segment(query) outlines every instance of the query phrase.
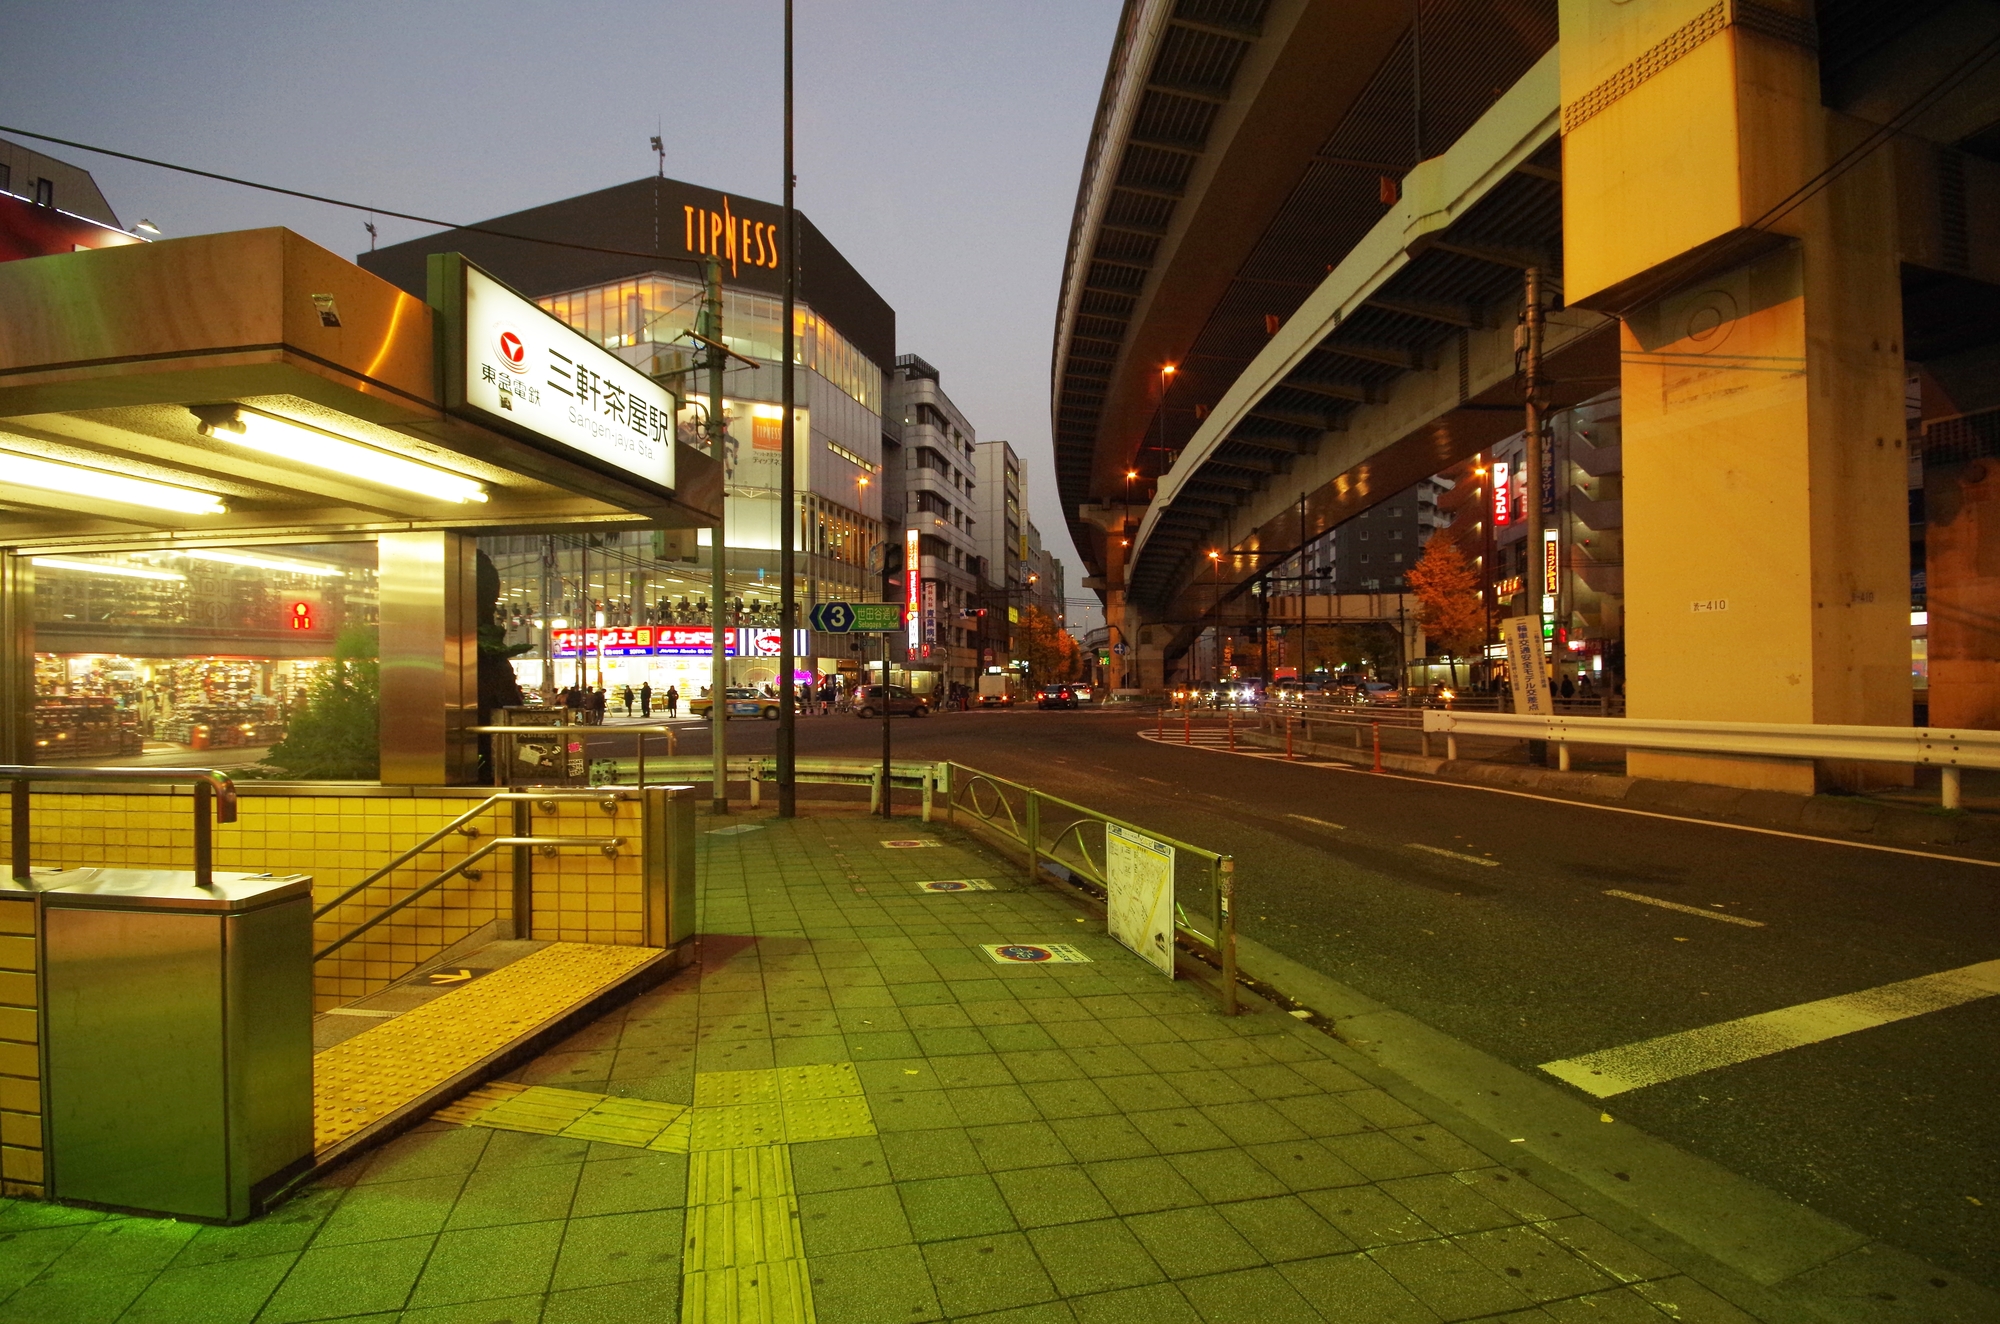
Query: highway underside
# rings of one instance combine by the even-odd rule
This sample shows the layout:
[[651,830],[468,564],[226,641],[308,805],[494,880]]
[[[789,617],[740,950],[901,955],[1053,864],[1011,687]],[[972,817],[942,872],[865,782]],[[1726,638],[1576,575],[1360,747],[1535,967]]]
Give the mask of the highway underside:
[[[1411,778],[1150,742],[1151,721],[1107,713],[1023,710],[895,720],[897,758],[950,758],[1236,857],[1241,932],[1281,953],[1509,1064],[1554,1082],[1545,1065],[2000,959],[2000,867],[1658,817]],[[1990,1108],[2000,1093],[2000,1000],[1949,980],[1792,1015],[1757,1050],[1692,1042],[1614,1059],[1658,1080],[1600,1100],[1606,1113],[1930,1261],[2000,1289],[2000,1151]],[[799,721],[801,755],[879,754],[881,723],[832,716]],[[733,753],[769,752],[774,723],[732,723]],[[684,729],[681,753],[706,750],[704,731]]]

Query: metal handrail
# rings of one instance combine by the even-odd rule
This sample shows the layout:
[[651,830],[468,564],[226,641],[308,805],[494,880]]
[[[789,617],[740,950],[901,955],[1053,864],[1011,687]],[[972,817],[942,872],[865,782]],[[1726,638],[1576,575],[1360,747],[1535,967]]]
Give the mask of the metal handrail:
[[0,765],[0,777],[11,781],[11,847],[13,875],[17,882],[29,883],[32,874],[31,851],[32,783],[38,781],[115,781],[158,784],[194,783],[194,823],[195,885],[203,887],[213,886],[211,818],[215,823],[231,823],[237,820],[237,796],[233,780],[220,770],[183,768],[125,768],[42,767],[33,765]]
[[488,812],[497,804],[513,802],[570,801],[589,800],[615,806],[616,797],[599,792],[547,791],[498,792],[439,829],[426,839],[409,848],[387,864],[314,910],[314,919],[322,917],[358,893],[375,884],[419,854],[433,846],[454,831],[460,830],[472,820]]
[[[315,962],[323,959],[446,882],[497,849],[505,847],[541,847],[545,854],[553,855],[561,847],[580,845],[597,846],[608,856],[613,856],[626,839],[622,837],[528,837],[496,837],[394,903],[388,906],[314,954]],[[315,919],[327,912],[322,910],[315,913]]]
[[[1105,869],[1094,860],[1079,829],[1090,823],[1115,826],[1153,838],[1175,849],[1176,860],[1185,855],[1207,862],[1214,876],[1210,894],[1210,933],[1204,934],[1190,923],[1176,897],[1175,931],[1215,953],[1221,968],[1220,995],[1225,1014],[1234,1015],[1237,1009],[1233,857],[1167,837],[1155,831],[1014,782],[952,762],[947,803],[955,810],[960,807],[1027,850],[1029,880],[1037,878],[1044,857],[1106,891],[1110,883]],[[1040,824],[1042,807],[1050,806],[1075,815],[1044,849]],[[980,805],[978,791],[982,783],[994,793],[999,805],[990,813]],[[1075,837],[1081,868],[1058,854],[1065,841]],[[1023,812],[1017,816],[1006,791],[1017,791],[1023,799]],[[1000,824],[998,808],[1006,809],[1007,826]]]

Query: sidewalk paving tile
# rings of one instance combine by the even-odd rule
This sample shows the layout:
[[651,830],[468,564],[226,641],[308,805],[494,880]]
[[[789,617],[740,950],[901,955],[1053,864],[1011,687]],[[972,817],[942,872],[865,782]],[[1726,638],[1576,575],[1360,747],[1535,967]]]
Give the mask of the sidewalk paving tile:
[[[298,1324],[368,1319],[384,1324],[588,1324],[717,1319],[716,1310],[768,1310],[816,1324],[920,1324],[943,1319],[1018,1324],[1433,1323],[1474,1318],[1546,1324],[1742,1321],[1733,1307],[1384,1090],[1346,1048],[1256,1000],[1230,1020],[1194,985],[1167,982],[1054,892],[1021,886],[1018,871],[954,828],[833,816],[737,819],[755,831],[699,836],[699,961],[510,1074],[508,1082],[582,1092],[588,1135],[508,1130],[508,1110],[428,1122],[332,1173],[260,1221],[226,1229],[0,1200],[0,1324]],[[1008,967],[986,959],[982,943],[1072,943],[1090,963]],[[985,877],[993,890],[927,895],[912,884],[933,877]],[[942,843],[923,852],[883,849],[892,832]],[[624,1124],[627,1117],[676,1116],[665,1132]]]

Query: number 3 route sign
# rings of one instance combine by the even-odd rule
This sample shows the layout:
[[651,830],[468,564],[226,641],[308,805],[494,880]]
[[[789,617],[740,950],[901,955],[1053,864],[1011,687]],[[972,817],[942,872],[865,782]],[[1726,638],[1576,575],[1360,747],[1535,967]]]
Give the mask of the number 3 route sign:
[[905,622],[905,608],[899,603],[850,603],[842,601],[821,602],[809,612],[809,625],[814,630],[834,634],[857,633],[882,633],[902,630]]

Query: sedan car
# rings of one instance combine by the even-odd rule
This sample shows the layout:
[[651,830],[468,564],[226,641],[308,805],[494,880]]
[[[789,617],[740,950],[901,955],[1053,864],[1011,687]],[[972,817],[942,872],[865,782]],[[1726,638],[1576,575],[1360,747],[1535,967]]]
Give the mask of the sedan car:
[[857,691],[854,704],[857,717],[871,718],[883,715],[885,711],[890,715],[928,716],[930,708],[926,697],[915,695],[904,687],[871,685],[862,687]]
[[[730,687],[725,692],[725,714],[729,717],[754,717],[766,720],[775,720],[779,714],[779,700],[751,687]],[[697,717],[709,716],[712,705],[711,697],[703,696],[692,699],[688,706],[690,714]]]
[[1402,703],[1402,692],[1399,687],[1385,682],[1373,681],[1361,682],[1356,701],[1364,704],[1387,705],[1396,705]]
[[1041,687],[1037,692],[1037,706],[1042,709],[1061,708],[1075,709],[1079,704],[1075,691],[1069,685],[1058,684]]

